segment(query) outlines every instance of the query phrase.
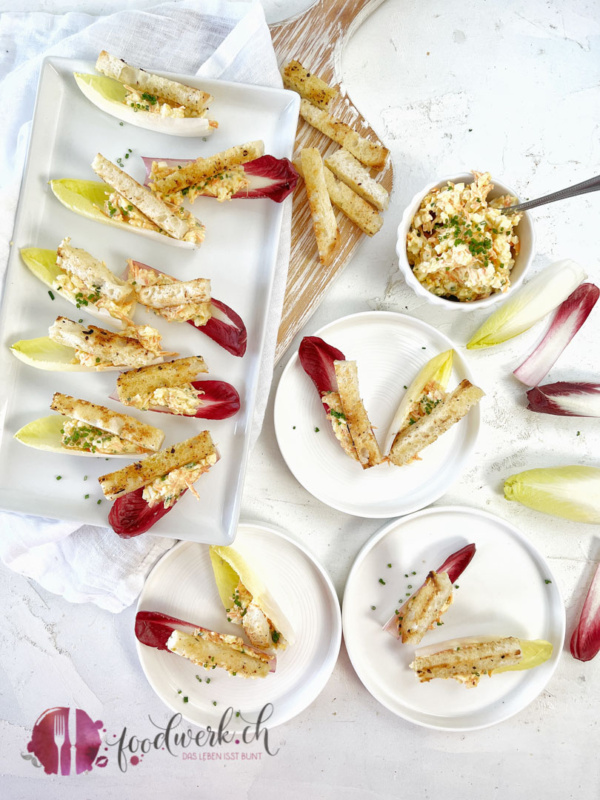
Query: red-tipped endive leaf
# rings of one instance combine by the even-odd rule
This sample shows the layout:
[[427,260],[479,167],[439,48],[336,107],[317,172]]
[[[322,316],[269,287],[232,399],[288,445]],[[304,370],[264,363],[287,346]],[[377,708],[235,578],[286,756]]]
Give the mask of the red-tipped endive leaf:
[[546,375],[566,347],[584,323],[595,305],[600,295],[600,289],[592,283],[583,283],[559,306],[549,329],[542,341],[531,354],[513,373],[520,381],[529,386],[536,386]]
[[588,661],[594,658],[600,651],[600,563],[597,568],[584,603],[578,624],[573,633],[570,643],[570,650],[573,657],[581,661]]
[[174,630],[179,630],[190,634],[197,630],[207,630],[200,626],[157,612],[141,611],[136,614],[135,625],[135,636],[144,645],[169,652],[167,642]]
[[[258,199],[267,198],[279,203],[288,197],[295,189],[299,175],[288,158],[278,159],[270,155],[266,155],[241,165],[249,181],[249,186],[233,195],[231,199]],[[166,159],[146,157],[142,157],[146,170],[145,186],[148,184],[153,162],[160,162],[176,168],[191,163],[195,159]]]
[[247,330],[240,316],[223,302],[212,298],[211,303],[211,317],[204,326],[195,326],[192,320],[188,322],[202,332],[234,356],[241,357],[245,354],[247,345]]
[[[192,386],[203,393],[201,397],[202,404],[195,414],[185,415],[179,415],[166,406],[149,406],[147,410],[154,412],[205,419],[220,420],[229,418],[238,412],[240,408],[240,398],[237,389],[227,382],[207,379],[191,382]],[[119,402],[118,393],[114,392],[109,398]]]
[[268,198],[279,203],[288,197],[295,189],[299,176],[291,162],[286,158],[278,159],[270,155],[266,155],[242,165],[250,185],[244,190],[233,195],[233,199],[242,198]]
[[[206,335],[234,356],[240,357],[245,354],[247,345],[247,331],[244,323],[240,316],[226,304],[211,297],[211,317],[205,325],[199,326],[189,319],[188,323]],[[157,269],[138,261],[132,260],[132,264],[155,273],[172,277]]]
[[314,384],[320,396],[331,391],[337,391],[337,383],[334,365],[335,360],[345,361],[345,356],[341,351],[327,343],[319,337],[309,336],[302,339],[298,352],[301,365]]
[[[179,498],[167,509],[161,501],[151,508],[142,496],[143,486],[136,490],[123,495],[115,500],[109,514],[108,520],[115,533],[122,538],[131,538],[139,535],[150,529],[153,525],[173,508]],[[187,490],[183,490],[181,497]]]
[[[453,584],[457,580],[469,564],[476,552],[476,547],[474,542],[465,546],[448,557],[440,567],[435,571],[439,574],[445,572],[448,574],[449,579]],[[397,639],[401,639],[398,625],[399,619],[403,614],[403,610],[411,598],[422,588],[422,584],[391,617],[382,628]]]
[[552,384],[547,384],[530,389],[527,393],[529,403],[527,407],[531,411],[553,415],[562,416],[589,417],[600,417],[600,384],[580,382],[557,382]]
[[438,569],[437,573],[447,572],[450,582],[454,584],[468,565],[474,556],[476,551],[476,545],[473,543],[467,545],[448,557]]
[[[144,645],[168,652],[173,652],[168,649],[167,643],[172,633],[176,630],[188,634],[193,634],[198,631],[212,633],[211,630],[190,622],[171,617],[160,612],[146,611],[141,611],[136,614],[135,625],[135,636]],[[267,654],[256,648],[245,644],[245,649],[252,653],[269,656],[270,673],[276,672],[276,656]]]

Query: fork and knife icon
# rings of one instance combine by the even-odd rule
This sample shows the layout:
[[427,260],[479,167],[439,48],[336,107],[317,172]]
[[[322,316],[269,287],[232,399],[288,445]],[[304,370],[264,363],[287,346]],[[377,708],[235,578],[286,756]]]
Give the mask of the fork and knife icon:
[[[76,708],[67,708],[65,714],[61,713],[57,713],[54,718],[54,742],[57,749],[57,773],[64,775],[76,775],[76,745],[77,739]],[[62,752],[66,739],[67,733],[66,728],[68,724],[69,758],[67,765],[63,765]]]

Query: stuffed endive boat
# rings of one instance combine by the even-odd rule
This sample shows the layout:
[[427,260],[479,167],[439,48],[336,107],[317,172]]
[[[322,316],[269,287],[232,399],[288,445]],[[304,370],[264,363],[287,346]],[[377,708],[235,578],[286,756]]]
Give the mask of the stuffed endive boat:
[[291,625],[257,574],[248,564],[240,553],[231,546],[211,546],[209,552],[219,594],[226,611],[228,621],[242,626],[252,645],[263,650],[282,650],[293,643],[294,637]]
[[116,395],[110,399],[117,399],[125,405],[139,409],[206,419],[224,419],[236,414],[240,407],[240,398],[238,392],[232,385],[222,381],[210,380],[195,380],[198,374],[207,373],[208,369],[202,356],[192,356],[132,370],[123,373],[118,377]]
[[418,458],[420,452],[434,442],[465,416],[480,400],[485,394],[482,390],[465,379],[450,393],[445,392],[452,371],[453,351],[449,350],[431,359],[420,371],[407,390],[394,417],[387,436],[388,446],[384,448],[384,452],[389,449],[387,460],[397,466],[402,466],[410,463]]
[[135,635],[139,642],[147,646],[173,653],[189,660],[197,666],[210,670],[220,668],[226,670],[232,677],[255,678],[264,678],[277,667],[275,657],[245,643],[241,638],[212,631],[189,622],[168,616],[159,612],[147,611],[139,611],[136,616],[135,625]]
[[140,304],[170,322],[188,323],[206,335],[234,356],[243,357],[247,344],[247,331],[242,319],[233,309],[212,296],[210,280],[200,278],[189,281],[182,281],[143,263],[130,259],[128,263],[127,278]]
[[469,564],[476,552],[476,545],[472,543],[465,546],[448,557],[438,569],[430,571],[425,581],[394,614],[384,627],[386,631],[404,643],[419,644],[428,631],[441,624],[441,617],[449,608],[453,600],[453,585]]
[[52,371],[90,371],[123,370],[162,362],[165,355],[177,355],[177,353],[164,351],[161,346],[161,335],[157,330],[149,326],[126,326],[119,334],[93,325],[87,325],[59,316],[50,328],[48,336],[18,341],[11,346],[12,353],[20,360],[35,368]]
[[205,117],[213,97],[207,92],[132,66],[103,50],[97,60],[95,67],[101,75],[74,73],[75,80],[82,93],[96,106],[112,116],[142,128],[178,136],[190,137],[194,136],[205,137],[218,127],[218,123]]
[[86,251],[72,246],[67,236],[61,242],[56,250],[37,248],[23,248],[20,252],[21,258],[33,274],[55,292],[73,304],[79,309],[83,308],[86,312],[105,320],[115,319],[124,324],[132,324],[131,319],[136,306],[136,294],[132,286],[112,273],[105,263],[97,259]]
[[14,435],[17,440],[26,445],[41,450],[83,456],[94,456],[105,455],[127,457],[155,452],[159,450],[164,438],[163,431],[127,415],[112,411],[111,409],[56,392],[49,407],[58,414],[35,420],[22,428]]
[[420,682],[428,682],[435,678],[453,679],[469,688],[476,687],[481,676],[485,674],[489,676],[508,671],[529,669],[539,666],[551,657],[553,649],[552,644],[543,640],[521,640],[515,637],[465,637],[436,644],[416,651],[415,658],[410,667],[416,674]]
[[144,235],[155,240],[189,248],[197,248],[204,239],[204,225],[187,210],[164,201],[98,152],[91,166],[103,182],[72,179],[57,179],[49,181],[52,191],[62,204],[76,213],[99,222]]

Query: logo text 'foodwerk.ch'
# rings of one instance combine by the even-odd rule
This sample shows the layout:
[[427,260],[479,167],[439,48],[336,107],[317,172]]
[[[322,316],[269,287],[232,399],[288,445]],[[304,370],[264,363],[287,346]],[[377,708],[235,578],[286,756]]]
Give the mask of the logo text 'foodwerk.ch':
[[217,729],[209,727],[194,732],[190,728],[178,730],[182,723],[182,714],[174,714],[165,727],[148,718],[158,732],[152,737],[141,738],[129,733],[126,726],[119,736],[113,734],[109,737],[101,721],[93,721],[84,710],[65,707],[57,707],[45,710],[35,723],[27,749],[30,754],[22,757],[32,761],[35,767],[43,766],[46,774],[73,775],[87,773],[94,767],[105,767],[109,761],[106,755],[97,756],[102,746],[105,753],[114,748],[119,769],[124,773],[130,765],[134,766],[140,763],[140,759],[153,750],[166,752],[175,757],[182,755],[184,760],[190,758],[189,748],[212,748],[225,744],[249,744],[262,741],[265,752],[271,756],[277,755],[279,748],[273,750],[269,743],[269,731],[265,726],[273,711],[273,705],[267,704],[261,710],[255,722],[250,723],[241,716],[246,725],[240,734],[227,730],[234,713],[231,707],[224,712]]

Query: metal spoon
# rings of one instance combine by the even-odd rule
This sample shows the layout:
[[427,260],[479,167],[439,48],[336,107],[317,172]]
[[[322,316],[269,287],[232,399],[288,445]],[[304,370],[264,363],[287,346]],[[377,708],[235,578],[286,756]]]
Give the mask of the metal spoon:
[[575,185],[537,199],[527,201],[502,209],[502,213],[506,214],[510,214],[531,209],[544,204],[600,190],[600,175],[592,178]]

